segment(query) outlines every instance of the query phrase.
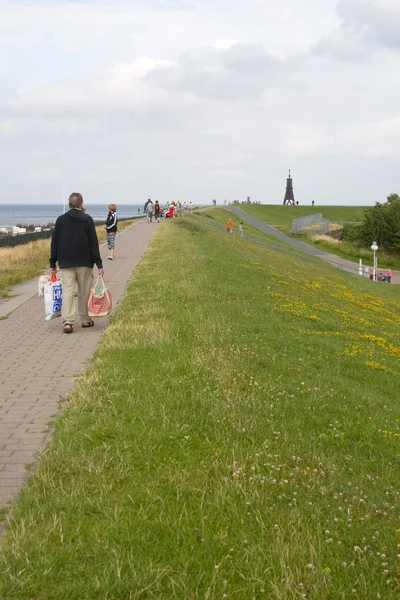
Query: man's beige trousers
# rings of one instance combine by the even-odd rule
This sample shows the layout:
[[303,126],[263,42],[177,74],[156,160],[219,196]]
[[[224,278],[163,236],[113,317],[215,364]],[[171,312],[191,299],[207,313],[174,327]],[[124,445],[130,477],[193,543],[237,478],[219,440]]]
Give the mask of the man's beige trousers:
[[93,285],[93,269],[86,267],[78,267],[74,268],[61,269],[62,285],[62,300],[61,315],[63,324],[74,324],[76,313],[76,301],[75,292],[77,289],[78,295],[78,311],[82,322],[89,322],[88,309],[88,301],[90,292]]

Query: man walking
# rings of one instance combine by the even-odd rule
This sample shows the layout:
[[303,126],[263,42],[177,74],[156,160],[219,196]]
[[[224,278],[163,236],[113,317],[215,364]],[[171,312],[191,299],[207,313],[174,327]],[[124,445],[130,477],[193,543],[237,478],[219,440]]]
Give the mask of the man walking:
[[69,211],[58,218],[52,235],[50,265],[51,273],[57,273],[56,263],[58,262],[61,272],[63,283],[63,293],[61,313],[64,333],[72,333],[75,320],[76,309],[75,304],[75,291],[78,287],[78,311],[84,328],[92,327],[95,323],[88,317],[88,301],[93,282],[93,265],[97,265],[99,274],[103,276],[104,271],[100,255],[98,239],[93,219],[83,211],[83,199],[81,194],[73,193],[69,198]]

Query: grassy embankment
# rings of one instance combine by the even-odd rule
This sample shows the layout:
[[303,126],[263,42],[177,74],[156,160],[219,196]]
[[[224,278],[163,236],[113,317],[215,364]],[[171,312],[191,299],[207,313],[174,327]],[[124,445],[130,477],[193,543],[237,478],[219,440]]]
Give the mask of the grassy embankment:
[[[6,297],[12,287],[35,277],[40,276],[49,265],[50,239],[46,240],[40,240],[11,248],[0,248],[0,298]],[[97,226],[98,241],[103,242],[106,238],[104,226]],[[120,231],[135,221],[121,221],[119,224]]]
[[0,557],[0,599],[5,600],[71,600],[168,598],[307,599],[398,599],[400,592],[399,463],[400,423],[399,402],[400,314],[395,286],[371,286],[368,281],[291,257],[202,225],[190,217],[162,224],[92,360],[57,420],[54,437],[11,516]]
[[325,206],[316,207],[306,206],[295,206],[295,207],[279,205],[248,205],[244,204],[237,207],[249,213],[263,221],[268,221],[268,224],[287,234],[291,234],[292,228],[292,220],[314,214],[322,213],[324,218],[328,218],[334,222],[358,222],[362,220],[366,207]]
[[211,207],[201,208],[194,211],[194,214],[220,223],[226,226],[228,219],[231,218],[233,227],[235,233],[239,233],[237,231],[240,223],[243,222],[243,228],[245,236],[249,234],[263,238],[268,241],[277,242],[285,246],[288,245],[276,239],[276,238],[261,231],[257,228],[247,223],[237,215],[229,211],[229,206],[227,207]]
[[[293,219],[318,213],[322,213],[324,218],[327,218],[334,222],[356,222],[361,221],[366,207],[342,207],[338,206],[308,207],[298,206],[294,207],[286,206],[258,205],[240,205],[239,207],[253,216],[271,225],[277,229],[291,236],[292,223]],[[329,253],[335,254],[343,258],[357,262],[362,258],[364,265],[373,266],[373,256],[371,250],[346,241],[339,241],[323,236],[294,236],[295,238],[317,247]],[[400,269],[400,257],[380,249],[378,253],[378,267]]]

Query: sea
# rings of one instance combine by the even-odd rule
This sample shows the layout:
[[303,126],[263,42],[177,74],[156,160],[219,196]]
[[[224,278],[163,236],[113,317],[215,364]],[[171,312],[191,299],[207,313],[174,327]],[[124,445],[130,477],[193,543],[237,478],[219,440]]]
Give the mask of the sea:
[[[7,227],[19,225],[34,225],[38,226],[47,225],[56,221],[57,217],[63,213],[63,209],[62,205],[56,204],[20,204],[10,205],[0,204],[0,227]],[[133,204],[119,204],[117,213],[120,218],[133,218],[143,215],[143,205]],[[92,216],[94,220],[105,220],[108,213],[108,205],[94,204],[85,204],[86,213]]]

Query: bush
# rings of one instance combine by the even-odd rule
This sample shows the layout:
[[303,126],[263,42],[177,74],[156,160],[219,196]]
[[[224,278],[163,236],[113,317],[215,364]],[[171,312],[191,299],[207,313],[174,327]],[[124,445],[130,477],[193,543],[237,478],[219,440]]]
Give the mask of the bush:
[[398,253],[400,251],[399,244],[400,220],[400,196],[397,194],[392,194],[387,199],[386,204],[377,203],[375,207],[366,211],[364,222],[360,227],[363,245],[368,246],[375,240],[380,247],[386,248],[386,250]]
[[348,223],[350,224],[345,224],[343,230],[341,239],[344,241],[348,241],[355,244],[363,245],[363,234],[361,225],[352,224]]

